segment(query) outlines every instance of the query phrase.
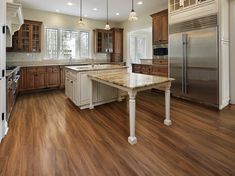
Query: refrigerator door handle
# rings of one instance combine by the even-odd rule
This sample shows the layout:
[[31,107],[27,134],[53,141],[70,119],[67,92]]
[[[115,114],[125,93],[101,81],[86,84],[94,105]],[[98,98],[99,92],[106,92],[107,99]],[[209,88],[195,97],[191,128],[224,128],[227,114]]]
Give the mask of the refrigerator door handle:
[[187,82],[188,68],[188,45],[189,39],[187,34],[185,34],[185,41],[184,48],[185,52],[184,63],[184,94],[187,94],[188,93]]
[[186,53],[186,46],[185,48],[186,44],[186,34],[183,34],[182,37],[182,42],[183,48],[182,46],[183,50],[183,54],[182,69],[182,93],[185,94],[185,67]]

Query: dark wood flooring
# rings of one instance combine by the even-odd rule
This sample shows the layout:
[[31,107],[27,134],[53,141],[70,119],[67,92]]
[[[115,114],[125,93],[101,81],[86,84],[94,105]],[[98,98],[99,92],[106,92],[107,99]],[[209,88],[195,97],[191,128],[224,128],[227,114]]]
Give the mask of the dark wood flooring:
[[137,102],[137,119],[136,132],[138,140],[137,145],[131,146],[127,141],[129,134],[129,126],[128,115],[126,107],[126,101],[120,102],[115,102],[97,107],[93,110],[80,110],[73,105],[65,96],[63,92],[57,91],[48,92],[24,95],[20,96],[13,111],[10,121],[10,129],[8,134],[0,145],[0,175],[5,176],[52,176],[56,175],[60,176],[113,176],[117,175],[126,176],[146,175],[147,176],[203,176],[207,175],[212,176],[216,175],[221,176],[235,175],[235,106],[230,106],[221,112],[216,110],[193,104],[176,99],[172,99],[171,115],[173,120],[173,124],[170,128],[163,125],[164,115],[164,96],[156,93],[145,92],[138,95]]

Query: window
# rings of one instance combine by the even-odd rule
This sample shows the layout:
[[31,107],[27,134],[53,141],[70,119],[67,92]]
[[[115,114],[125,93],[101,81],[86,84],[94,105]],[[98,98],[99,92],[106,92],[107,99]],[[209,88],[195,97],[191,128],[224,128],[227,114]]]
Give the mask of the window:
[[89,58],[89,51],[90,53],[89,44],[89,32],[83,31],[76,31],[59,29],[47,28],[46,31],[46,58],[49,59],[67,59],[71,58],[76,59],[85,58]]
[[81,50],[80,54],[80,58],[88,58],[89,56],[89,41],[88,43],[89,39],[89,33],[87,32],[81,31],[80,34],[80,52]]
[[135,63],[139,63],[141,59],[146,57],[146,38],[142,36],[130,36],[130,57],[132,62]]
[[58,52],[58,30],[56,29],[46,29],[46,45],[47,43],[46,52],[46,56],[49,58],[57,58],[59,53]]

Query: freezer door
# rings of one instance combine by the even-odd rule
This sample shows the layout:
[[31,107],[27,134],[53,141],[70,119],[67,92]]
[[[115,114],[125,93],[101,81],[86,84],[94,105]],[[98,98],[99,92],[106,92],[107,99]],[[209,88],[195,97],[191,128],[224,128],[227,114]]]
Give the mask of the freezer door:
[[184,84],[183,80],[184,72],[184,53],[183,40],[184,36],[182,33],[178,33],[176,34],[171,34],[169,37],[169,44],[170,42],[169,48],[170,66],[170,77],[175,79],[176,80],[172,82],[172,86],[171,89],[172,93],[176,96],[182,96],[182,95],[184,92]]
[[199,102],[206,104],[218,106],[218,103],[218,48],[217,31],[217,27],[211,28],[189,32],[187,34],[187,45],[185,65],[185,74],[184,78],[185,88],[185,96],[188,98],[193,99]]

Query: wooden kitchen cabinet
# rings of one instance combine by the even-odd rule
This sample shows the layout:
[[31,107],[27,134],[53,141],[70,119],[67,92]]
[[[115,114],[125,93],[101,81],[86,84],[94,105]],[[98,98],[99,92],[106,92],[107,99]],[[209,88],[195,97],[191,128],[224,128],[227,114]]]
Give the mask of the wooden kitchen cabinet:
[[153,61],[153,65],[136,64],[132,64],[132,72],[134,73],[138,73],[151,75],[162,76],[168,77],[168,63],[167,59],[156,59]]
[[111,62],[123,62],[123,29],[119,28],[112,28],[111,31],[112,31],[113,41],[113,52],[111,54]]
[[107,31],[108,30],[99,29],[95,29],[94,32],[94,43],[95,53],[110,53],[112,63],[113,62],[122,62],[123,60],[123,29],[119,28],[112,28],[111,30]]
[[41,30],[42,22],[35,21],[25,20],[19,31],[15,32],[12,38],[12,47],[7,49],[8,52],[41,52]]
[[53,67],[48,67],[47,70],[47,87],[59,87],[60,85],[60,68],[57,66]]
[[113,40],[112,31],[109,30],[109,31],[101,29],[95,29],[94,32],[94,37],[95,53],[108,53],[113,51]]
[[[21,68],[20,73],[19,88],[19,92],[21,92],[33,90],[38,90],[50,88],[55,88],[60,87],[62,78],[60,76],[60,67],[58,66],[41,66],[37,67],[25,67]],[[63,82],[65,82],[64,79]]]
[[62,66],[60,68],[60,88],[63,89],[65,88],[65,68],[66,67]]
[[158,13],[151,15],[152,19],[152,24],[153,40],[153,44],[167,44],[168,42],[168,10],[165,10]]

